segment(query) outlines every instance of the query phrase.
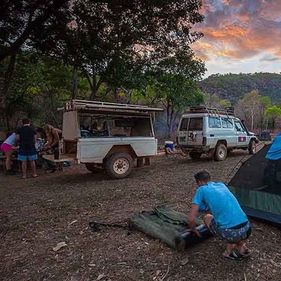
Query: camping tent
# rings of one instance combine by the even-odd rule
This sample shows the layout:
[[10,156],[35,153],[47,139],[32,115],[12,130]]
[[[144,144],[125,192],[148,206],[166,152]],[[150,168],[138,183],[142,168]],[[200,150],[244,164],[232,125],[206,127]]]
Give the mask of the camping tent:
[[247,215],[268,221],[276,224],[281,225],[281,134],[278,134],[271,145],[266,145],[258,152],[242,164],[242,165],[233,178],[229,181],[229,187],[237,198]]

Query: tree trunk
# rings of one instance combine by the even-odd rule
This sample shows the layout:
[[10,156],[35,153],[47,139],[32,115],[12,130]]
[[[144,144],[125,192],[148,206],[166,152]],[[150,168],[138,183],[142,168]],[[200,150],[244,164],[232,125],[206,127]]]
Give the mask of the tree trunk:
[[75,66],[73,67],[72,80],[72,99],[75,99],[77,96],[78,88],[77,73],[77,67]]
[[171,104],[169,100],[167,100],[166,115],[168,116],[166,116],[167,132],[167,137],[170,138],[171,136]]
[[7,110],[7,97],[10,86],[14,72],[16,60],[16,55],[12,55],[10,58],[9,64],[7,69],[5,73],[3,86],[2,90],[3,102],[6,121],[6,125],[9,131],[10,128],[9,119],[9,118]]
[[16,60],[16,55],[12,55],[10,58],[9,64],[6,72],[5,73],[4,82],[2,92],[3,98],[4,96],[4,102],[7,95],[10,85],[11,80],[14,73],[15,64]]

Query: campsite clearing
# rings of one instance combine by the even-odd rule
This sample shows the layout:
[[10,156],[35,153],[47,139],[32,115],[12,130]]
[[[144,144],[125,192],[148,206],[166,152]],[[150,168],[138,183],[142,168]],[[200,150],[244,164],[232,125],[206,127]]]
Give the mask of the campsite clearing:
[[177,156],[155,158],[150,168],[140,168],[135,170],[130,177],[120,180],[110,180],[104,173],[92,174],[81,166],[74,166],[54,174],[41,173],[37,179],[20,180],[17,176],[4,177],[1,173],[0,194],[1,198],[0,213],[1,257],[0,267],[1,281],[14,280],[68,280],[74,281],[99,280],[110,281],[143,280],[148,281],[217,280],[280,280],[281,272],[281,229],[262,223],[253,221],[253,233],[249,242],[253,253],[249,259],[241,262],[227,261],[221,256],[224,244],[214,237],[183,252],[176,252],[165,245],[138,232],[133,232],[129,235],[123,229],[103,229],[99,232],[93,233],[88,229],[88,223],[94,220],[104,222],[123,222],[135,213],[143,210],[147,210],[164,203],[169,203],[178,210],[187,213],[194,188],[193,174],[203,168],[210,170],[214,180],[226,181],[229,173],[242,157],[248,157],[246,152],[235,152],[225,162],[216,162],[203,159],[195,161]]

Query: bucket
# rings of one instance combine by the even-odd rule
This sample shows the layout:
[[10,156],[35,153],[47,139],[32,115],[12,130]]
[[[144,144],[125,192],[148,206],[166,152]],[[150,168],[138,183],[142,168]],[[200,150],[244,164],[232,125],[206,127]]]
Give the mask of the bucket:
[[167,149],[168,148],[172,150],[174,150],[174,142],[172,141],[165,141],[165,148]]

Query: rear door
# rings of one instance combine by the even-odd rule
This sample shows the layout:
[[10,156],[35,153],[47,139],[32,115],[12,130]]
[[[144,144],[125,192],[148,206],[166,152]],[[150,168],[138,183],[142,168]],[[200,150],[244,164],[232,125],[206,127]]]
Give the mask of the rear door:
[[181,120],[178,132],[178,144],[183,146],[187,146],[188,136],[187,132],[188,130],[189,118],[187,117],[183,117]]
[[189,121],[187,134],[188,138],[188,146],[202,146],[203,140],[203,117],[190,117]]
[[244,128],[244,127],[240,121],[238,120],[234,120],[234,124],[236,133],[236,139],[237,147],[247,147],[248,145],[247,133]]
[[181,121],[180,128],[179,126],[178,141],[179,145],[191,147],[198,146],[202,146],[203,138],[203,117],[183,117]]

